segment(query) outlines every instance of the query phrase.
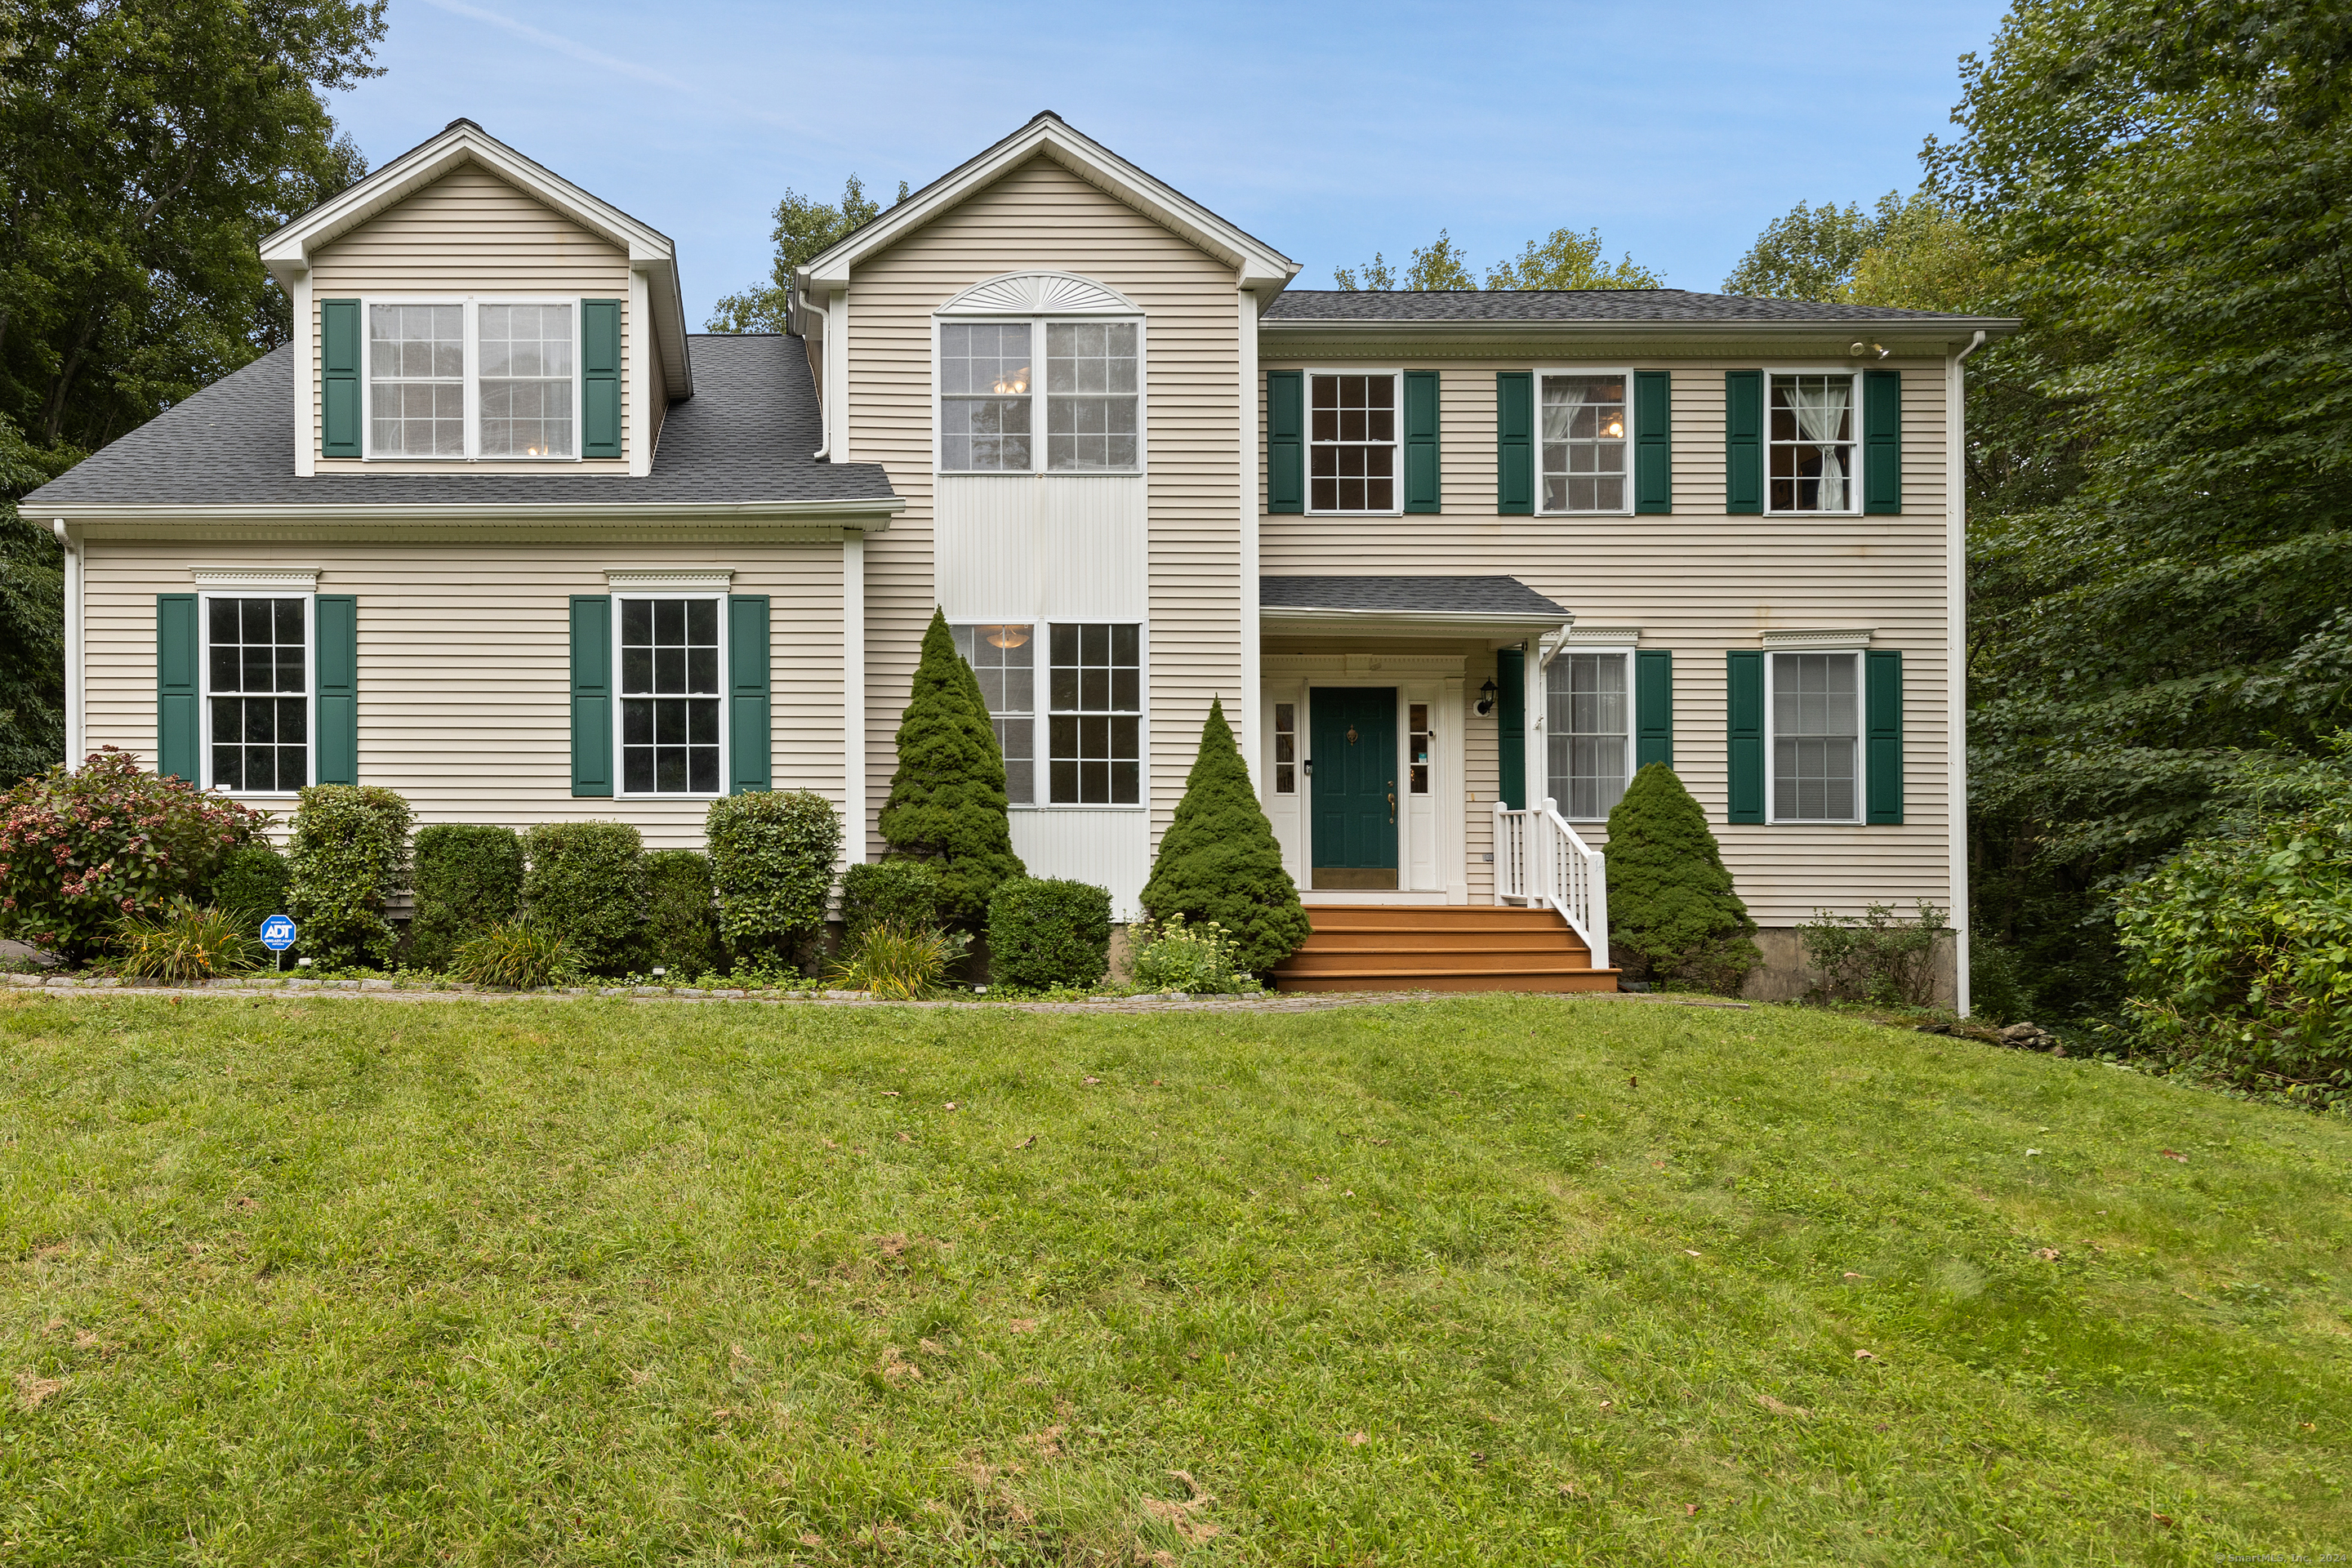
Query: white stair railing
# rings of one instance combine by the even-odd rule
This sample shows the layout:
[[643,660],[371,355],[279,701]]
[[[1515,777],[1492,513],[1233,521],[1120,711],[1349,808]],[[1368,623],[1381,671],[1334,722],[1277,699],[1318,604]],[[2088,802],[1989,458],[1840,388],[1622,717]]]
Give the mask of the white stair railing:
[[1605,864],[1603,854],[1589,846],[1557,812],[1555,800],[1547,797],[1538,807],[1515,810],[1497,801],[1495,827],[1496,896],[1498,901],[1551,908],[1559,912],[1589,947],[1594,969],[1609,968]]

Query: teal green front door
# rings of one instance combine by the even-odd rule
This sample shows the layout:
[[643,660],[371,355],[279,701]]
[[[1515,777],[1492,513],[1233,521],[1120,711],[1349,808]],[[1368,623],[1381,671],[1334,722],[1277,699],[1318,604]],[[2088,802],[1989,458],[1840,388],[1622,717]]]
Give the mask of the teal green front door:
[[1317,688],[1310,690],[1311,886],[1329,889],[1394,889],[1398,885],[1398,751],[1396,732],[1396,689]]

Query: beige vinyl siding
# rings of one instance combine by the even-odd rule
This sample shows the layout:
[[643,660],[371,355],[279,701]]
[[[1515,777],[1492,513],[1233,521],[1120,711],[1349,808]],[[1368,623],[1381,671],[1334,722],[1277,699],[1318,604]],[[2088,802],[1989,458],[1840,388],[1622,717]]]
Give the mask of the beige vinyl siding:
[[[1728,516],[1724,505],[1723,371],[1803,362],[1747,358],[1671,363],[1621,357],[1597,363],[1672,370],[1675,513],[1645,516],[1500,516],[1495,510],[1495,372],[1574,362],[1532,357],[1444,364],[1441,374],[1443,514],[1370,518],[1265,515],[1260,554],[1265,573],[1513,575],[1594,626],[1639,626],[1642,647],[1675,652],[1676,771],[1706,811],[1743,897],[1761,924],[1787,927],[1824,908],[1856,913],[1865,902],[1948,901],[1950,887],[1943,366],[1939,361],[1890,361],[1904,373],[1904,512],[1897,516]],[[1874,647],[1904,653],[1906,820],[1901,826],[1726,823],[1726,651],[1759,648],[1765,629],[1874,627]],[[1466,803],[1465,840],[1474,900],[1491,896],[1491,798]],[[1495,786],[1494,722],[1473,720],[1468,742],[1471,789],[1486,797]],[[1392,343],[1363,353],[1366,364],[1426,364]],[[1327,367],[1335,362],[1265,355],[1268,369]],[[1530,652],[1528,702],[1541,701]]]
[[194,591],[190,565],[318,568],[320,594],[353,595],[357,599],[360,782],[400,790],[423,823],[489,822],[521,827],[538,822],[597,818],[634,822],[653,847],[699,847],[708,801],[574,798],[570,792],[570,595],[607,594],[607,569],[732,569],[734,593],[770,595],[772,773],[776,789],[807,788],[843,800],[842,547],[836,542],[662,540],[476,542],[447,537],[385,542],[210,542],[103,538],[89,542],[86,584],[88,743],[129,748],[152,766],[155,749],[155,595]]
[[[626,473],[631,367],[640,329],[630,310],[629,266],[626,252],[539,203],[478,165],[468,164],[373,217],[318,252],[312,258],[312,300],[413,293],[556,296],[623,300],[623,458],[544,465],[502,461],[495,467],[593,474]],[[404,461],[394,465],[320,458],[318,472],[383,471],[417,472],[478,471],[488,464]],[[313,373],[313,451],[320,438],[317,375]]]
[[866,547],[870,802],[878,812],[895,765],[894,731],[909,691],[920,636],[935,604],[931,366],[933,313],[961,289],[996,274],[1035,269],[1068,270],[1118,289],[1145,311],[1150,690],[1147,764],[1156,837],[1181,795],[1212,696],[1243,700],[1239,651],[1240,518],[1234,446],[1239,416],[1237,308],[1233,270],[1050,161],[1041,158],[1022,166],[854,270],[849,291],[848,387],[850,460],[882,463],[908,509]]

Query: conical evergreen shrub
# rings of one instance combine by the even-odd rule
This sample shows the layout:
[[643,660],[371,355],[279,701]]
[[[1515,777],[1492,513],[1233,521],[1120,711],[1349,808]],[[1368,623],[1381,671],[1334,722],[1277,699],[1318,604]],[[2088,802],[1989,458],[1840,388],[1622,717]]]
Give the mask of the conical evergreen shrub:
[[1154,921],[1164,922],[1180,915],[1195,926],[1213,921],[1223,926],[1239,963],[1255,973],[1271,969],[1306,940],[1310,929],[1294,882],[1284,868],[1272,826],[1260,806],[1219,700],[1213,702],[1185,792],[1161,843],[1141,900]]
[[897,735],[898,763],[878,827],[895,854],[928,862],[940,878],[940,918],[971,930],[984,926],[990,900],[1001,882],[1026,872],[1011,844],[1004,763],[977,679],[958,652],[943,615],[936,611],[924,640],[911,695]]
[[1720,994],[1735,994],[1761,956],[1751,937],[1757,929],[1734,888],[1703,811],[1669,765],[1657,762],[1641,768],[1609,817],[1606,854],[1610,956],[1626,978],[1692,985]]

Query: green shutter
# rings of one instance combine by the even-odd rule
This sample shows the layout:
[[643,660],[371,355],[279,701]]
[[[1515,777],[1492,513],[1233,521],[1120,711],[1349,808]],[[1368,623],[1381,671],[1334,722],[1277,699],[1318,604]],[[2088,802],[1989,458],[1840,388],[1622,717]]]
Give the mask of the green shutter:
[[1901,431],[1902,373],[1890,370],[1868,370],[1864,373],[1863,403],[1864,448],[1863,458],[1864,511],[1867,514],[1899,514],[1902,510]]
[[614,458],[623,456],[621,373],[621,300],[591,299],[582,300],[582,455],[585,458]]
[[322,427],[320,455],[330,458],[357,458],[362,456],[361,380],[362,341],[361,301],[355,299],[332,299],[319,302],[319,356]]
[[1673,763],[1673,656],[1671,650],[1643,649],[1634,654],[1635,720],[1635,768],[1655,763]]
[[1526,516],[1534,512],[1533,391],[1531,372],[1498,372],[1496,377],[1496,513]]
[[1731,823],[1761,823],[1765,821],[1766,762],[1764,751],[1765,656],[1764,652],[1735,650],[1727,653],[1727,820]]
[[1726,452],[1726,512],[1733,514],[1759,514],[1764,510],[1762,437],[1764,419],[1763,374],[1759,371],[1730,371],[1726,373],[1725,428]]
[[1525,809],[1527,803],[1526,773],[1525,662],[1522,649],[1507,647],[1497,654],[1497,748],[1500,797],[1511,810]]
[[1305,510],[1304,410],[1304,374],[1298,371],[1270,371],[1266,373],[1267,466],[1267,512],[1272,513],[1302,513]]
[[158,595],[156,602],[157,772],[201,784],[198,673],[200,661],[198,630],[199,601],[195,594]]
[[729,734],[730,763],[730,795],[771,789],[769,597],[765,595],[730,595],[728,601],[729,634]]
[[357,784],[356,650],[356,600],[352,595],[320,595],[313,600],[314,733],[314,782],[321,784]]
[[573,595],[571,600],[572,794],[577,797],[610,797],[614,794],[612,692],[612,612],[609,595]]
[[1438,513],[1441,509],[1440,447],[1440,374],[1434,371],[1408,371],[1403,374],[1404,478],[1404,512],[1409,513]]
[[1904,820],[1903,679],[1902,655],[1898,650],[1872,650],[1865,652],[1865,740],[1866,822],[1873,824],[1901,825]]
[[1638,514],[1667,514],[1673,511],[1671,451],[1671,374],[1664,371],[1640,371],[1633,376],[1634,480],[1634,511]]

